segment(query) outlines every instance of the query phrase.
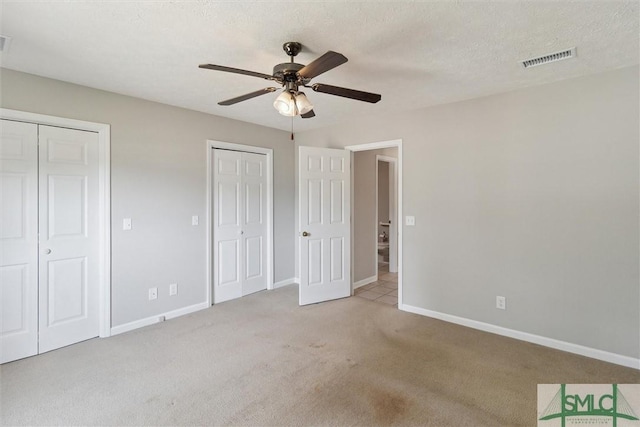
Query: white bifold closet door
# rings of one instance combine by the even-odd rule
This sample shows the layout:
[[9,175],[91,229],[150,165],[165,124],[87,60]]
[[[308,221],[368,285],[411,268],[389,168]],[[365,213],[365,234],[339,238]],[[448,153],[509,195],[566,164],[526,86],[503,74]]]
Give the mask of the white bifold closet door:
[[267,289],[267,234],[268,228],[266,211],[267,201],[266,155],[218,149],[213,149],[213,240],[213,257],[214,261],[213,284],[214,303],[218,303]]
[[0,363],[6,362],[48,351],[91,338],[99,336],[99,310],[98,137],[96,133],[84,131],[2,120],[0,144],[0,197],[2,202],[0,229]]

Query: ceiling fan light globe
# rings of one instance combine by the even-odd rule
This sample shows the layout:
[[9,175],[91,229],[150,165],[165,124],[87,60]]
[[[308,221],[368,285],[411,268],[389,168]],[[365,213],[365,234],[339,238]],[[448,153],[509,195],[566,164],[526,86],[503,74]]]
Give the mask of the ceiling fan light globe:
[[313,106],[303,92],[298,92],[295,97],[295,99],[296,107],[300,115],[307,113],[313,109]]
[[275,109],[282,115],[289,117],[296,116],[297,112],[295,100],[292,94],[288,91],[284,90],[276,99],[273,104]]

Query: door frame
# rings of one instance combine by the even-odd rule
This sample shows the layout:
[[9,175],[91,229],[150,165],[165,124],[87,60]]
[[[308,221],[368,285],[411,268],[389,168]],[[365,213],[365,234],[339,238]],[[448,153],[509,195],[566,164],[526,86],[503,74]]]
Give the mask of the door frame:
[[[379,162],[384,162],[389,164],[388,176],[389,184],[389,220],[394,220],[389,225],[389,272],[397,272],[398,268],[397,249],[398,245],[397,238],[397,223],[398,219],[397,208],[397,159],[390,156],[380,155],[376,155],[376,194],[375,200],[376,207],[375,214],[376,222],[375,227],[376,243],[374,251],[374,258],[376,262],[374,265],[377,265],[378,254],[377,249],[377,241],[379,222],[378,212],[379,198]],[[392,266],[394,266],[394,261],[396,271],[392,271]],[[395,238],[391,237],[395,234]],[[376,270],[376,278],[378,276]]]
[[110,194],[110,125],[101,123],[90,122],[15,110],[0,108],[0,119],[31,123],[39,125],[45,125],[94,132],[98,134],[99,164],[98,168],[99,230],[99,313],[99,337],[111,337],[111,217]]
[[273,149],[247,145],[213,140],[206,140],[206,147],[207,158],[206,209],[206,275],[207,279],[206,294],[207,303],[210,307],[213,303],[213,267],[212,256],[214,252],[213,243],[213,193],[214,189],[212,183],[213,172],[212,153],[212,149],[223,149],[235,151],[262,154],[266,155],[267,171],[266,170],[267,184],[267,204],[266,208],[267,216],[267,290],[272,290],[274,281],[273,248]]
[[[403,216],[402,206],[403,192],[403,181],[402,166],[403,162],[402,139],[391,140],[353,145],[345,146],[344,149],[351,151],[351,164],[354,164],[354,152],[375,150],[387,148],[397,148],[396,189],[397,211],[397,252],[398,256],[397,260],[398,270],[398,308],[401,308],[403,304],[403,288],[402,284],[403,280],[402,256]],[[351,272],[351,292],[353,296],[354,272],[353,264],[354,258],[354,245],[351,246],[351,260],[352,265]],[[351,189],[352,195],[354,190],[354,166],[351,169]],[[352,215],[351,220],[351,239],[354,240],[354,218]],[[353,213],[353,197],[351,201]]]

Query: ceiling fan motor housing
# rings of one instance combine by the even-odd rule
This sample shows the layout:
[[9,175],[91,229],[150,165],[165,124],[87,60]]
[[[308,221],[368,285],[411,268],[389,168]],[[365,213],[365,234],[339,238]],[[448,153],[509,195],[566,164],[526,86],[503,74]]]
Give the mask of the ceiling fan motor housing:
[[300,84],[306,84],[302,78],[296,73],[306,66],[296,63],[290,62],[288,63],[283,63],[276,65],[273,69],[273,75],[276,81],[283,83],[291,82],[295,82],[299,81]]

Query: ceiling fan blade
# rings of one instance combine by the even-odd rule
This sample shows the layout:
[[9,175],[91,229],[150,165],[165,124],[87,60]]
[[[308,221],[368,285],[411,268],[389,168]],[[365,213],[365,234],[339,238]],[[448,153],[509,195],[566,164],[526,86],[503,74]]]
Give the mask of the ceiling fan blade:
[[306,79],[311,79],[344,63],[348,61],[346,57],[339,53],[333,51],[329,51],[298,71],[298,74]]
[[214,70],[246,75],[256,77],[263,78],[269,80],[275,80],[275,78],[271,75],[240,69],[229,67],[211,64],[202,64],[198,66],[200,68]]
[[361,101],[372,103],[376,103],[381,100],[381,95],[362,91],[334,86],[323,84],[318,83],[311,86],[314,91],[334,95],[349,98]]
[[219,102],[218,105],[228,106],[240,102],[262,95],[273,92],[278,89],[273,87],[269,87],[243,95],[230,99]]
[[301,114],[301,117],[304,118],[310,118],[315,117],[315,113],[314,113],[313,109],[308,112],[304,114]]

